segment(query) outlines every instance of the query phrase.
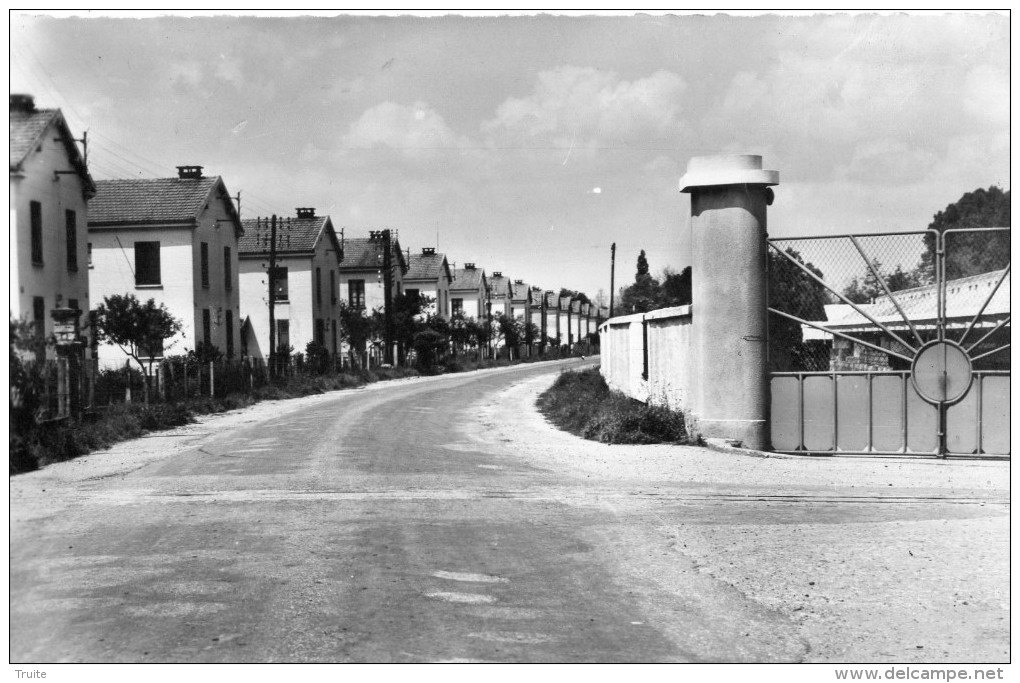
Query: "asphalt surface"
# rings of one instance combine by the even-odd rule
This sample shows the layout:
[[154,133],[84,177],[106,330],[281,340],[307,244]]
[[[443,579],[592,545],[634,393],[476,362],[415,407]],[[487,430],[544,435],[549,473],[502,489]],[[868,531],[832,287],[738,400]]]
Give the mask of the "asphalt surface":
[[[763,459],[667,446],[610,450],[552,430],[532,408],[533,395],[573,361],[393,383],[291,402],[150,437],[11,480],[11,662],[696,662],[1008,660],[1008,484],[894,487],[862,477],[869,486],[762,474],[817,466],[803,460]],[[942,544],[964,556],[931,565]],[[917,619],[915,603],[932,607],[932,623]],[[969,589],[970,603],[958,594],[950,610],[946,592]],[[903,626],[882,607],[902,607]],[[987,470],[998,479],[1008,465]],[[620,469],[610,461],[632,456]],[[915,552],[929,563],[914,567]]]

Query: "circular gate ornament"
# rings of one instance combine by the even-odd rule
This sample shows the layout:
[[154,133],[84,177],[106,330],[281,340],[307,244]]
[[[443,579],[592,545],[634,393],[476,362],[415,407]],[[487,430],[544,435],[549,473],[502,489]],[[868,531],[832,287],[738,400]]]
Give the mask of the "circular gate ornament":
[[913,383],[920,397],[931,403],[953,403],[964,397],[969,390],[972,379],[972,365],[967,353],[956,343],[945,341],[936,341],[923,346],[914,358],[911,370]]

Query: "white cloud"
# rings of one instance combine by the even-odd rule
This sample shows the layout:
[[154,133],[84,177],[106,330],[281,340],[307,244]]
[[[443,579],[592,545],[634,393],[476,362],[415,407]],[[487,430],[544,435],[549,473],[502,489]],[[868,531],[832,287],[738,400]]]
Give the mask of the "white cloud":
[[565,66],[539,73],[533,92],[525,98],[509,98],[498,107],[494,117],[481,125],[493,145],[534,144],[548,143],[557,146],[590,146],[625,142],[638,136],[666,137],[679,132],[682,96],[686,88],[685,82],[676,74],[660,70],[647,77],[631,81],[621,80],[616,74],[591,68]]
[[438,112],[421,102],[408,106],[390,102],[384,102],[365,111],[359,119],[352,123],[342,142],[344,149],[357,149],[386,147],[401,151],[411,157],[430,156],[430,152],[443,149],[470,146],[470,141],[453,131]]

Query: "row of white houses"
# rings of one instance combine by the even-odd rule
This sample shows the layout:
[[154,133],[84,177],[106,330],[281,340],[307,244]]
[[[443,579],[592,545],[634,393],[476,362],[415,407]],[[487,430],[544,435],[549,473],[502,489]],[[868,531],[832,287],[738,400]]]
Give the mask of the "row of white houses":
[[[458,314],[477,319],[505,314],[535,323],[543,340],[569,346],[594,334],[607,312],[580,300],[555,294],[468,263],[457,269],[433,248],[403,251],[398,239],[375,230],[364,236],[339,235],[329,216],[318,216],[314,208],[297,208],[296,215],[275,220],[276,250],[271,249],[271,219],[242,219],[222,178],[204,176],[202,166],[179,166],[176,178],[93,180],[66,121],[58,109],[37,109],[30,95],[10,95],[10,238],[11,318],[33,322],[38,333],[48,338],[54,333],[53,310],[68,309],[79,312],[79,339],[91,348],[85,313],[111,294],[134,293],[141,302],[152,298],[182,322],[181,334],[164,344],[164,354],[186,353],[201,342],[216,347],[228,358],[269,356],[270,298],[273,304],[276,344],[300,351],[313,340],[333,353],[345,352],[338,323],[342,304],[369,312],[384,307],[384,267],[388,260],[392,295],[417,292],[432,299],[431,312],[446,319]],[[122,365],[127,357],[117,346],[99,345],[96,350],[102,366]],[[272,251],[275,258],[274,291],[269,292],[269,265]]]

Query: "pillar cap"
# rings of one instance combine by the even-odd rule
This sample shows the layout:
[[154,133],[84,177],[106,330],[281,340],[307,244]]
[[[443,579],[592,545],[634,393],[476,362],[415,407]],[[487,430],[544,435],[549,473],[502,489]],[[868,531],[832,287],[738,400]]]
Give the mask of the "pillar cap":
[[696,188],[712,186],[743,184],[779,185],[779,172],[762,169],[762,157],[758,155],[716,155],[712,156],[693,157],[689,160],[686,174],[679,181],[680,192],[689,192]]

